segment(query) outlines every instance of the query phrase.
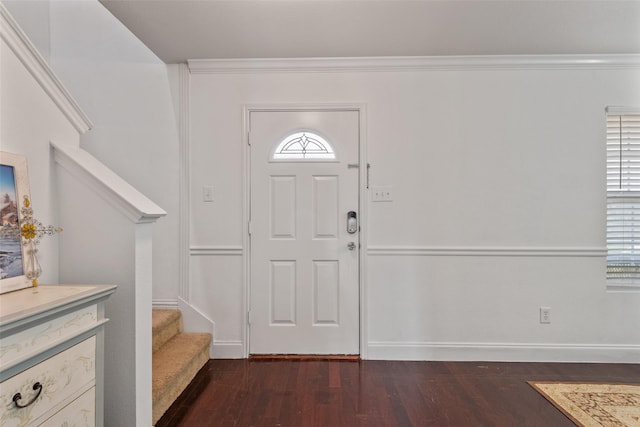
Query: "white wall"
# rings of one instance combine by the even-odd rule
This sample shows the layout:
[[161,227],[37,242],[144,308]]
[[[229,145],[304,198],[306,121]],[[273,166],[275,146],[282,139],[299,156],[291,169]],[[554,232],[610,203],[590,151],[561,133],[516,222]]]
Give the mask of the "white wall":
[[[202,249],[191,257],[191,294],[193,302],[216,323],[218,357],[241,356],[242,330],[242,254],[243,232],[242,104],[332,103],[363,103],[367,105],[366,133],[372,185],[393,185],[394,199],[392,203],[368,203],[368,266],[366,273],[368,347],[362,351],[370,358],[524,360],[637,360],[640,349],[640,294],[607,292],[605,280],[605,217],[604,110],[607,105],[637,105],[640,100],[640,75],[637,69],[554,67],[475,69],[458,65],[451,70],[356,72],[265,72],[192,74],[190,94],[191,146],[191,246]],[[201,203],[201,186],[214,185],[216,202]],[[539,306],[552,307],[552,324],[539,325]]]
[[[31,199],[34,212],[34,217],[46,225],[61,226],[57,208],[57,195],[54,183],[54,169],[49,156],[50,140],[73,145],[79,143],[79,136],[77,131],[29,72],[3,39],[0,46],[0,150],[22,155],[27,158]],[[58,283],[58,250],[59,236],[42,238],[39,248],[39,259],[43,272],[39,283]]]
[[169,213],[154,225],[153,298],[176,299],[178,282],[178,171],[178,139],[166,65],[161,61],[98,2],[93,0],[75,1],[60,0],[51,2],[51,65],[94,123],[94,128],[79,140],[82,147]]
[[[44,273],[42,282],[87,283],[110,283],[120,286],[106,304],[106,316],[112,320],[106,325],[105,344],[105,426],[151,425],[151,287],[153,277],[160,295],[168,295],[175,300],[177,296],[177,209],[178,189],[177,136],[165,65],[156,58],[96,1],[56,2],[50,3],[50,44],[49,61],[62,81],[93,121],[93,130],[79,139],[77,131],[3,43],[2,48],[2,120],[1,133],[2,149],[26,155],[29,161],[34,208],[39,219],[59,225],[65,229],[61,235],[44,241],[40,251]],[[151,267],[152,221],[135,224],[106,201],[107,197],[53,164],[49,141],[64,145],[81,146],[154,200],[172,210],[162,226],[154,224],[153,272]],[[42,16],[30,14],[30,7],[20,9],[25,3],[14,3],[27,29],[35,29]]]
[[28,34],[30,40],[35,46],[47,62],[50,58],[50,15],[49,17],[50,4],[49,0],[31,0],[27,1],[21,0],[3,0],[2,3],[10,12],[15,20],[20,24],[22,30]]
[[[178,137],[166,65],[161,61],[96,0],[14,1],[3,2],[93,123],[91,131],[81,136],[80,145],[169,213],[154,226],[154,299],[176,299],[178,283],[178,194],[179,188]],[[36,213],[39,209],[39,197],[34,200]],[[29,116],[24,114],[19,119],[27,122]]]
[[[369,254],[366,284],[368,319],[368,357],[403,358],[578,360],[637,360],[640,325],[639,295],[607,292],[604,281],[604,258],[596,256],[604,245],[604,106],[639,104],[640,78],[637,69],[585,69],[547,70],[540,68],[500,70],[224,74],[191,76],[191,246],[201,248],[191,258],[190,302],[216,322],[218,356],[242,356],[242,256],[247,254],[242,245],[242,104],[293,103],[365,103],[367,107],[367,143],[373,185],[393,185],[394,202],[369,205]],[[177,295],[177,139],[165,66],[95,1],[55,2],[50,5],[50,57],[54,68],[96,125],[82,140],[81,145],[169,212],[154,228],[154,299],[172,299]],[[7,125],[10,85],[2,83],[2,150],[22,152],[31,150],[34,131],[24,115]],[[35,153],[30,163],[34,200],[44,222],[56,222],[47,189],[51,178],[48,158]],[[538,308],[543,304],[553,308],[553,324],[538,324]],[[214,185],[216,203],[201,203],[201,186]],[[19,14],[35,29],[44,12]],[[56,264],[43,259],[43,267],[54,281]],[[60,128],[60,138],[70,138],[71,131]],[[17,118],[22,110],[11,104]]]

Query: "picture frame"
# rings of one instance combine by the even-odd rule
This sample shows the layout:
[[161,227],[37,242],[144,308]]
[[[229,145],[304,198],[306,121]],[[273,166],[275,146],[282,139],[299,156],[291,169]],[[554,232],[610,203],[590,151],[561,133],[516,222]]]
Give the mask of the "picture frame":
[[33,284],[26,276],[26,252],[20,230],[20,225],[22,221],[22,214],[21,210],[25,196],[29,197],[29,185],[27,163],[26,156],[0,151],[0,232],[0,282],[0,294],[29,287]]

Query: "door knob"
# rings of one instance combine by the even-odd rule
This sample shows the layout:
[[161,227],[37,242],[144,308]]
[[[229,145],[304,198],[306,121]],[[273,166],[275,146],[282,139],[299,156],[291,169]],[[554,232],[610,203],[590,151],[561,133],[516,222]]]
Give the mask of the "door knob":
[[348,249],[351,251],[353,251],[356,247],[356,246],[355,242],[349,242],[347,245]]

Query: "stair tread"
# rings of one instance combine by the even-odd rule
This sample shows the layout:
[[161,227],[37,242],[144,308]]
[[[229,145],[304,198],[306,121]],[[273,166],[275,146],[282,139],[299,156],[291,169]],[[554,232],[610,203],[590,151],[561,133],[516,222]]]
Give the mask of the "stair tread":
[[153,408],[152,415],[154,425],[175,400],[189,384],[209,359],[209,346],[213,337],[208,333],[186,333],[182,332],[172,338],[153,354],[152,363],[152,396]]
[[156,330],[180,318],[181,314],[179,310],[175,309],[152,309],[152,329]]
[[183,332],[182,315],[180,311],[176,309],[154,309],[152,312],[152,349],[153,354],[167,342],[179,333]]
[[170,340],[153,355],[152,367],[153,371],[152,380],[153,396],[163,389],[165,384],[170,381],[184,369],[198,353],[208,348],[211,341],[211,335],[207,333],[180,333]]

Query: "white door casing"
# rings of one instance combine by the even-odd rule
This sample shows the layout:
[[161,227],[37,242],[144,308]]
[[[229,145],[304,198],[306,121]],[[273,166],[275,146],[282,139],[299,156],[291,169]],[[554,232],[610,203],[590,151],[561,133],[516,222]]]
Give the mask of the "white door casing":
[[[254,354],[359,354],[360,329],[359,290],[359,230],[353,234],[347,233],[347,213],[352,210],[359,214],[359,171],[357,167],[359,160],[359,112],[355,110],[305,111],[250,111],[250,301],[249,353]],[[298,131],[314,132],[325,138],[335,151],[335,160],[273,160],[274,150],[284,137]]]

